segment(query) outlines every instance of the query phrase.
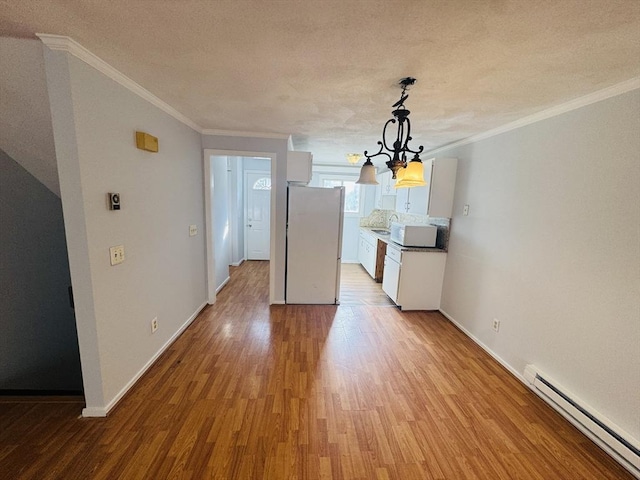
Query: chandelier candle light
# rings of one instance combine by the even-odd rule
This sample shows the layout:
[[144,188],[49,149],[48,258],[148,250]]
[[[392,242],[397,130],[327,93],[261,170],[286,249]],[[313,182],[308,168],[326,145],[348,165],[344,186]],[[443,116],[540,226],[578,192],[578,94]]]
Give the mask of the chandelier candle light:
[[[370,155],[364,150],[364,155],[367,159],[362,168],[360,177],[356,183],[363,184],[378,184],[375,177],[375,168],[370,159],[382,155],[389,159],[386,163],[387,167],[393,172],[392,178],[397,180],[395,187],[401,188],[426,185],[424,178],[424,167],[419,155],[423,150],[423,146],[419,146],[417,150],[413,150],[407,145],[411,139],[411,126],[409,118],[410,111],[405,108],[404,103],[408,98],[407,89],[416,82],[415,78],[407,77],[398,81],[402,89],[400,99],[391,107],[396,109],[392,111],[393,117],[385,123],[382,135],[382,141],[378,141],[379,151]],[[397,124],[396,136],[390,149],[387,139],[387,128],[392,124]],[[413,154],[411,161],[407,162],[407,154]]]

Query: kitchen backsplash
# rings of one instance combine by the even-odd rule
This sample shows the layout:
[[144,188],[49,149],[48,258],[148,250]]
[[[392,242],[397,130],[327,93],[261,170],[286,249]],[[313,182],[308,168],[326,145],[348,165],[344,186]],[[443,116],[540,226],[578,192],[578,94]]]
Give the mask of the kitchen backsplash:
[[389,228],[390,220],[405,224],[419,224],[434,225],[438,227],[436,246],[447,251],[449,236],[450,219],[446,218],[428,217],[430,216],[401,213],[391,210],[386,210],[374,209],[369,216],[360,218],[360,226],[372,228]]
[[399,213],[393,210],[386,210],[374,209],[369,216],[360,218],[360,226],[378,228],[388,228],[390,219],[393,215],[394,217],[392,221],[405,224],[428,224],[449,227],[449,218],[436,218],[422,215]]

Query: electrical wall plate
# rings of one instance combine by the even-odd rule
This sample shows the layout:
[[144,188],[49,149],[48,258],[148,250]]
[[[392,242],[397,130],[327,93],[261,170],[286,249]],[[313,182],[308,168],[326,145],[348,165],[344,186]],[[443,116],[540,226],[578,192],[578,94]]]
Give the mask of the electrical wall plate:
[[118,193],[108,193],[108,197],[109,209],[112,210],[120,210],[121,206],[121,201],[120,194]]
[[124,245],[120,245],[116,246],[110,247],[110,262],[112,266],[117,265],[124,262],[125,258]]

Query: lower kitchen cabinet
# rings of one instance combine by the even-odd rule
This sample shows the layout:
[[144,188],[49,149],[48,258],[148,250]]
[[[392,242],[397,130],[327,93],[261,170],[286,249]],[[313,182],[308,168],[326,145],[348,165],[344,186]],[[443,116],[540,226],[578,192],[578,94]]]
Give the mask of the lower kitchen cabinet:
[[[398,289],[400,274],[400,255],[399,250],[391,247],[387,247],[387,252],[385,256],[383,278],[382,287],[384,292],[390,297],[393,302],[397,304]],[[394,256],[394,252],[397,252],[397,261]]]
[[387,246],[382,287],[386,294],[403,310],[439,310],[446,260],[446,252],[438,251],[402,251],[391,244]]
[[360,232],[360,237],[358,253],[358,257],[359,261],[371,277],[375,279],[376,273],[377,245],[377,238],[366,231],[361,229]]
[[383,279],[384,260],[386,251],[386,243],[380,240],[366,229],[361,229],[359,242],[358,257],[359,262],[376,282],[380,283]]

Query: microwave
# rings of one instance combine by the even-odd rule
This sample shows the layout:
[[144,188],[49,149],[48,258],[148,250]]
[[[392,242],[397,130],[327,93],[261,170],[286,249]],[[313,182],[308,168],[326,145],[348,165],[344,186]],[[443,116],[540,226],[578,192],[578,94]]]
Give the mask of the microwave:
[[391,240],[403,246],[412,247],[436,247],[437,227],[433,225],[409,225],[393,222],[390,227],[390,240]]

